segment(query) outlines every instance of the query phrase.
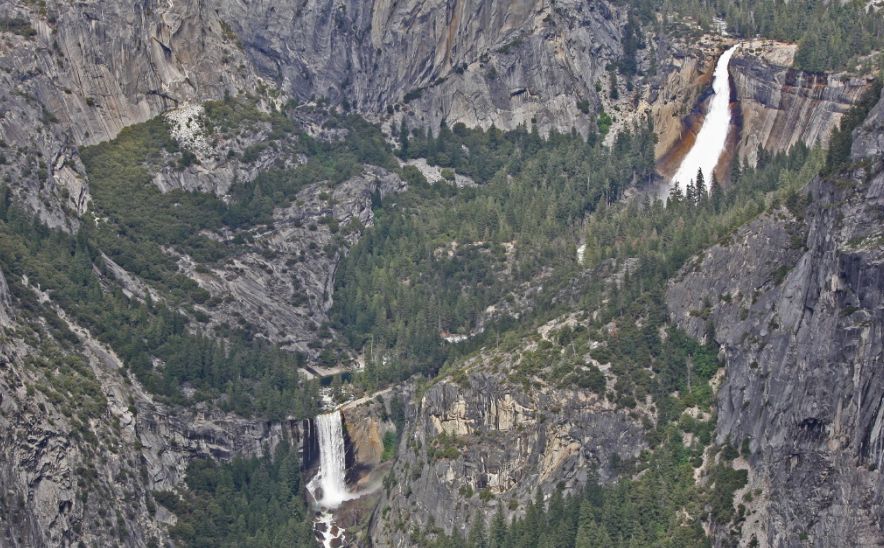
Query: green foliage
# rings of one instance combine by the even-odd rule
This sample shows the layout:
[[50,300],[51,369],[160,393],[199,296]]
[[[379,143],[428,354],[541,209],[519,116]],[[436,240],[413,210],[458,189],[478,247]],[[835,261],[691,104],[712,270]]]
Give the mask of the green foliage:
[[213,261],[222,257],[229,251],[223,245],[199,234],[201,230],[220,227],[225,203],[211,195],[178,191],[162,193],[151,182],[153,173],[162,165],[166,156],[180,152],[176,143],[169,134],[169,128],[161,116],[147,122],[125,128],[115,140],[81,149],[81,156],[90,178],[90,187],[96,215],[100,220],[97,225],[87,224],[88,237],[115,262],[146,280],[162,284],[176,300],[188,300],[188,295],[200,292],[194,281],[179,273],[175,257],[161,251],[162,245],[171,245],[187,253],[199,261]]
[[385,461],[393,459],[396,455],[398,444],[398,436],[396,432],[389,431],[384,434],[383,441],[383,451],[381,460]]
[[193,281],[178,272],[177,259],[162,248],[171,247],[202,263],[218,261],[242,251],[242,246],[231,242],[222,243],[203,235],[203,231],[246,228],[271,223],[273,207],[285,207],[307,184],[322,181],[338,184],[360,172],[362,162],[394,169],[394,160],[378,129],[356,116],[332,117],[328,123],[346,131],[347,138],[334,144],[316,141],[303,134],[295,134],[292,122],[282,112],[264,113],[258,110],[254,98],[239,98],[207,103],[204,124],[208,133],[228,134],[265,124],[270,126],[269,139],[245,150],[243,161],[256,158],[262,149],[272,146],[280,148],[280,154],[306,154],[311,160],[293,169],[272,169],[262,173],[252,181],[233,186],[229,204],[210,194],[177,190],[162,193],[151,182],[154,173],[171,160],[179,169],[195,162],[192,152],[181,151],[170,135],[168,125],[162,117],[126,128],[114,140],[83,148],[80,154],[89,175],[95,213],[100,220],[89,236],[103,252],[127,270],[148,281],[157,283],[177,302],[202,302],[208,297]]
[[407,193],[388,198],[376,212],[375,222],[343,262],[337,274],[334,319],[356,349],[367,345],[375,358],[386,354],[391,360],[369,359],[365,376],[374,384],[393,381],[417,372],[432,373],[447,359],[450,347],[439,338],[442,331],[465,334],[478,329],[480,312],[493,303],[500,302],[517,284],[531,280],[544,270],[555,270],[564,280],[574,267],[574,233],[578,224],[601,203],[617,200],[632,179],[644,180],[653,170],[653,134],[650,126],[620,136],[612,150],[585,142],[580,136],[552,134],[548,140],[523,130],[511,132],[468,130],[458,125],[452,132],[443,127],[438,137],[414,135],[409,143],[408,155],[426,155],[433,163],[465,173],[484,183],[478,188],[453,189],[448,185],[428,185],[416,179]]
[[[171,502],[179,521],[170,531],[176,542],[188,547],[232,547],[245,546],[264,547],[287,546],[309,546],[314,544],[310,514],[304,502],[304,493],[297,448],[284,442],[279,445],[273,458],[249,459],[236,459],[225,465],[209,460],[195,460],[189,466],[187,472],[187,485],[189,489],[181,500]],[[173,497],[165,496],[160,503],[167,507]]]
[[709,494],[710,516],[715,523],[726,524],[730,522],[735,518],[735,512],[733,504],[734,492],[746,485],[748,476],[746,470],[742,469],[736,470],[727,462],[717,464],[712,468],[711,475],[712,488]]
[[[603,486],[590,482],[583,494],[563,503],[557,494],[546,505],[536,500],[521,518],[506,526],[501,513],[493,519],[487,541],[494,546],[538,546],[544,542],[557,546],[709,546],[700,523],[702,518],[724,526],[739,522],[740,516],[734,509],[734,492],[746,483],[746,471],[734,470],[730,461],[739,454],[731,447],[724,448],[705,486],[694,482],[693,470],[703,462],[703,452],[711,442],[715,420],[701,421],[682,412],[693,405],[711,411],[712,395],[708,381],[718,369],[717,348],[711,334],[707,344],[701,344],[666,324],[666,309],[662,287],[693,254],[726,237],[738,227],[765,210],[772,203],[795,190],[798,181],[805,183],[821,168],[821,153],[797,146],[787,155],[762,155],[758,168],[743,169],[727,189],[720,190],[719,200],[672,201],[668,204],[636,201],[603,208],[590,217],[586,230],[586,268],[601,268],[613,259],[639,258],[616,292],[592,280],[582,288],[585,306],[600,313],[589,332],[594,340],[604,344],[590,352],[593,358],[610,365],[618,384],[607,389],[625,407],[651,394],[657,409],[657,424],[647,433],[651,448],[612,485]],[[533,360],[543,364],[569,347],[578,356],[586,350],[585,334],[572,330],[562,330],[549,340],[538,344]],[[686,447],[682,433],[690,432],[698,442]],[[457,537],[441,537],[439,546],[457,544]],[[612,461],[609,468],[617,474],[623,467]]]
[[[799,43],[799,47],[795,60],[796,67],[810,71],[826,71],[846,68],[859,57],[880,48],[884,34],[884,19],[879,8],[870,8],[869,3],[862,0],[849,0],[845,2],[832,2],[821,0],[672,0],[663,10],[664,19],[668,20],[674,15],[691,16],[706,27],[714,15],[727,20],[730,31],[745,37],[759,35],[769,38]],[[627,0],[634,11],[645,24],[656,22],[656,15],[661,11],[659,2],[652,0]]]
[[[659,450],[650,455],[641,465],[643,472],[637,479],[624,478],[615,484],[603,486],[591,479],[581,494],[565,498],[559,490],[552,493],[547,503],[540,497],[528,505],[523,516],[507,525],[501,513],[492,520],[487,538],[482,530],[470,534],[471,541],[460,545],[478,548],[486,541],[488,546],[555,546],[560,547],[637,546],[709,546],[698,517],[704,515],[704,503],[709,495],[693,481],[692,456],[699,450],[686,448],[677,436],[671,435]],[[438,546],[450,545],[456,538],[441,538]]]
[[597,122],[597,127],[599,135],[603,138],[609,131],[613,123],[613,121],[609,114],[603,110],[602,110],[599,115]]
[[33,385],[37,390],[41,392],[68,417],[75,420],[79,430],[88,430],[85,426],[89,420],[102,418],[107,408],[107,400],[100,383],[84,358],[76,354],[66,351],[47,340],[42,343],[38,354],[31,355],[26,358],[26,364],[34,370],[43,374],[42,380]]
[[[23,276],[51,294],[54,302],[95,337],[111,346],[129,368],[148,389],[178,403],[186,403],[181,386],[193,386],[196,400],[214,400],[224,395],[224,406],[243,414],[259,413],[278,418],[291,412],[302,417],[314,414],[317,387],[300,381],[297,373],[298,357],[278,350],[251,337],[248,333],[232,332],[226,343],[189,333],[184,316],[159,303],[130,300],[118,289],[106,289],[94,272],[105,268],[98,249],[88,238],[94,232],[84,227],[76,237],[48,229],[12,206],[6,209],[4,218],[0,218],[0,265],[9,278],[14,292],[26,307],[37,307],[35,294],[18,283]],[[56,328],[62,340],[77,341],[59,322]],[[44,317],[54,317],[44,311]]]
[[[0,261],[8,275],[28,275],[33,282],[51,293],[54,301],[95,336],[111,346],[148,389],[177,403],[187,403],[182,387],[192,388],[196,401],[215,400],[225,408],[244,414],[258,413],[278,418],[291,413],[301,416],[315,413],[315,385],[302,383],[297,373],[302,357],[283,352],[255,337],[248,326],[242,331],[226,330],[224,342],[193,333],[187,328],[188,318],[176,310],[190,310],[194,318],[206,317],[190,307],[208,301],[208,293],[179,271],[176,257],[166,248],[185,253],[200,263],[219,261],[244,250],[244,244],[220,243],[203,235],[205,231],[248,228],[272,222],[272,208],[288,204],[305,185],[322,180],[335,185],[359,173],[364,162],[395,168],[394,160],[378,129],[357,117],[331,118],[328,123],[343,130],[347,138],[335,143],[319,143],[302,134],[295,135],[291,121],[281,112],[262,113],[251,98],[223,100],[207,104],[204,122],[208,132],[229,134],[262,124],[270,129],[270,144],[288,152],[307,154],[310,161],[292,170],[273,170],[260,174],[254,181],[233,187],[229,204],[209,194],[177,191],[162,193],[150,182],[154,173],[164,166],[183,167],[195,161],[194,154],[179,149],[162,117],[124,129],[116,139],[80,150],[89,175],[96,223],[85,220],[76,238],[45,228],[10,206],[5,188],[0,209]],[[164,297],[164,303],[129,299],[117,289],[104,287],[96,274],[107,275],[103,254],[146,281]],[[60,337],[72,338],[61,322],[57,322]],[[34,300],[25,289],[19,294],[28,301]]]
[[427,454],[429,458],[434,460],[439,459],[455,459],[460,456],[459,441],[456,436],[447,434],[445,431],[434,438],[427,448]]
[[862,124],[870,111],[881,97],[882,82],[876,79],[872,87],[857,104],[852,107],[843,117],[839,126],[831,135],[824,173],[829,174],[844,168],[848,162],[853,141],[852,136],[853,131]]

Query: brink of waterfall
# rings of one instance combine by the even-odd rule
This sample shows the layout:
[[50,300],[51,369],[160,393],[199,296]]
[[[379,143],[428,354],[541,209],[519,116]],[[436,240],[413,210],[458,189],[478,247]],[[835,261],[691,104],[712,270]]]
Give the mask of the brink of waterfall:
[[706,180],[710,181],[714,170],[725,147],[731,118],[730,107],[730,82],[728,68],[730,59],[739,45],[735,45],[724,52],[717,62],[713,82],[713,90],[714,94],[710,102],[709,109],[693,146],[683,160],[671,181],[671,185],[678,185],[684,191],[689,181],[696,179],[698,170],[702,170]]
[[319,444],[320,460],[320,467],[317,474],[310,483],[310,489],[319,505],[324,508],[331,509],[337,508],[343,502],[354,498],[358,496],[348,490],[345,482],[346,464],[342,420],[340,411],[334,411],[330,413],[317,416],[315,421]]

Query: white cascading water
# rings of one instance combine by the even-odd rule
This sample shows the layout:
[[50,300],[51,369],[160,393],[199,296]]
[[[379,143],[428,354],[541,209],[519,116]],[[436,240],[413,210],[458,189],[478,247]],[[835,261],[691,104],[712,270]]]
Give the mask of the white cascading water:
[[316,416],[315,424],[318,437],[320,457],[320,465],[318,473],[307,486],[321,510],[315,519],[314,530],[320,543],[326,548],[346,545],[345,531],[336,525],[331,511],[337,508],[345,501],[358,497],[358,494],[352,493],[348,490],[345,482],[346,466],[346,458],[341,413],[338,411]]
[[709,109],[693,146],[683,160],[671,182],[672,185],[678,185],[684,191],[689,181],[697,178],[698,169],[701,169],[707,182],[707,188],[713,172],[725,147],[731,118],[730,107],[730,85],[728,67],[731,57],[738,46],[735,45],[724,52],[717,62],[713,82],[713,90],[714,94],[710,102]]
[[317,501],[323,508],[336,509],[343,502],[356,497],[349,492],[345,483],[345,451],[341,415],[339,411],[334,412],[317,416],[315,420],[318,436],[320,455],[320,466],[318,474],[310,484],[318,480],[317,487],[321,488],[321,497]]

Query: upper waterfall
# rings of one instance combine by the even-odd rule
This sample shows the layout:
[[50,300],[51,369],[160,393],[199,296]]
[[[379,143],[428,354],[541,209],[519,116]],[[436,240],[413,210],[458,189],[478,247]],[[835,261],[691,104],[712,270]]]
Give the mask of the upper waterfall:
[[713,85],[714,94],[710,102],[708,111],[693,146],[685,157],[672,179],[671,185],[679,185],[683,191],[689,181],[696,178],[698,169],[701,169],[707,181],[711,180],[712,174],[725,147],[731,118],[730,107],[730,82],[728,68],[730,60],[738,45],[734,45],[724,52],[718,60],[714,74]]

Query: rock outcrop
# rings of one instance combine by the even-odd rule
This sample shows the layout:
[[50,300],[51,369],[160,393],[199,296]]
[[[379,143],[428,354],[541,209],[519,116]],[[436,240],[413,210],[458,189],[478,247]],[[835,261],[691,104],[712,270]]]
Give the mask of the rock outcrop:
[[[577,492],[593,473],[605,482],[617,477],[616,463],[636,458],[646,445],[640,417],[654,415],[643,409],[630,413],[589,390],[557,387],[535,376],[521,382],[515,379],[521,352],[536,348],[537,341],[528,340],[515,351],[486,349],[466,361],[463,368],[428,388],[408,412],[408,424],[400,443],[399,454],[372,523],[370,533],[374,546],[406,546],[413,542],[412,533],[438,527],[447,532],[465,533],[476,513],[489,519],[500,508],[508,517],[519,513],[540,489],[547,496],[560,486],[568,493]],[[553,329],[574,321],[566,318],[539,328],[539,341]]]
[[[620,33],[624,12],[608,3],[559,2],[555,7],[538,0],[511,2],[334,2],[323,0],[304,2],[224,2],[212,7],[192,0],[169,3],[152,0],[131,6],[53,1],[5,6],[0,16],[22,23],[1,35],[0,75],[0,139],[10,147],[0,168],[17,196],[50,225],[76,229],[76,216],[88,208],[89,192],[75,147],[113,138],[122,128],[184,104],[271,88],[298,99],[325,98],[368,114],[409,118],[411,125],[437,126],[442,122],[513,128],[520,124],[569,131],[573,126],[584,132],[594,126],[599,97],[594,87],[607,65],[621,56]],[[590,107],[577,108],[580,99]]]
[[14,316],[8,285],[2,270],[0,270],[0,328],[11,325]]
[[605,65],[621,56],[620,35],[624,12],[608,2],[587,3],[570,1],[553,4],[537,0],[502,1],[422,1],[404,3],[381,0],[360,3],[317,0],[304,3],[225,4],[224,16],[239,35],[242,45],[261,75],[280,83],[295,98],[326,97],[334,102],[345,100],[362,112],[377,113],[396,110],[408,116],[412,125],[438,126],[441,121],[486,127],[514,128],[519,124],[569,131],[572,126],[584,131],[594,123],[594,118],[576,108],[580,98],[598,106],[594,82],[605,73]]
[[256,88],[260,83],[236,38],[214,10],[199,2],[158,2],[153,0],[130,5],[101,2],[73,3],[57,1],[5,5],[0,11],[5,20],[20,21],[16,32],[0,32],[0,112],[0,136],[6,147],[0,173],[6,175],[16,196],[52,227],[76,228],[76,216],[84,211],[90,198],[75,146],[106,140],[115,136],[123,127],[146,120],[185,101],[199,101]]
[[744,524],[742,542],[778,546],[809,542],[815,545],[878,545],[882,535],[884,486],[880,468],[884,462],[884,341],[880,327],[884,324],[884,241],[880,211],[884,200],[884,159],[880,140],[884,130],[884,104],[881,100],[855,135],[850,169],[814,180],[797,200],[764,215],[735,234],[728,243],[715,246],[694,260],[668,288],[667,299],[673,320],[697,338],[705,336],[711,328],[727,359],[727,374],[718,396],[717,439],[750,448],[750,488],[760,493]]
[[743,44],[731,60],[730,69],[741,121],[739,129],[738,158],[754,166],[759,147],[771,153],[784,152],[800,141],[808,146],[827,145],[831,132],[840,122],[841,118],[863,95],[870,87],[869,79],[841,74],[811,73],[791,68],[797,45],[770,41],[752,40]]
[[363,173],[335,186],[325,183],[312,184],[300,192],[291,206],[275,209],[272,229],[253,234],[252,250],[234,257],[220,265],[208,267],[196,264],[188,256],[180,259],[181,269],[220,302],[218,306],[202,308],[215,327],[232,322],[245,323],[266,339],[285,349],[315,355],[318,351],[310,343],[316,340],[318,329],[328,321],[328,312],[332,305],[335,272],[339,261],[373,221],[372,198],[406,190],[406,183],[396,175],[378,167],[366,166]]
[[165,525],[174,522],[174,516],[156,504],[152,492],[179,488],[189,462],[195,458],[229,459],[235,456],[259,456],[273,450],[283,439],[298,445],[310,461],[310,422],[292,420],[277,422],[245,418],[200,406],[189,409],[159,403],[133,380],[117,357],[82,328],[69,324],[79,340],[79,347],[68,348],[31,322],[3,321],[4,336],[0,344],[0,510],[0,544],[7,546],[114,545],[141,546],[166,539]]

